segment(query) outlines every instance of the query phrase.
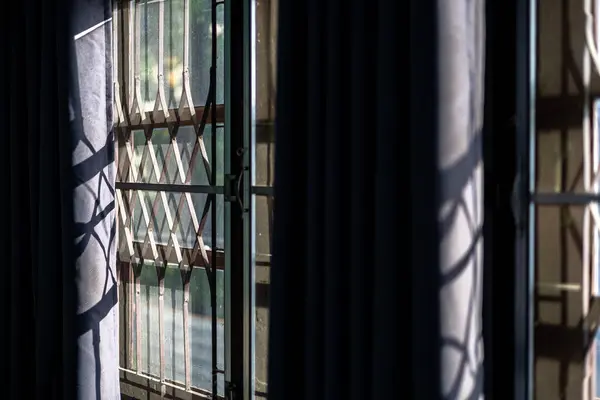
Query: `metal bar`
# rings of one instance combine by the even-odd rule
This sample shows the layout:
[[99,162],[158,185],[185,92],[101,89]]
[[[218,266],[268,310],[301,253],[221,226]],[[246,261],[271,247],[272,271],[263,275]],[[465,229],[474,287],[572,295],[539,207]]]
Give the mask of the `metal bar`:
[[140,284],[142,265],[136,267],[134,272],[135,288],[135,305],[136,347],[136,369],[139,374],[142,370],[142,339],[141,302],[141,282]]
[[[184,266],[188,266],[204,268],[210,268],[211,266],[206,264],[202,255],[195,249],[181,247],[183,260],[181,265],[177,263],[177,259],[171,254],[168,258],[167,255],[168,246],[161,244],[157,244],[157,250],[161,257],[162,263],[165,264],[177,265],[179,267]],[[147,247],[144,251],[143,242],[134,242],[136,249],[136,256],[131,260],[134,262],[146,260],[153,261],[153,257],[152,250]],[[218,270],[223,270],[225,265],[225,259],[224,250],[218,249],[215,251],[216,255],[216,261],[215,268]],[[206,250],[207,259],[211,260],[213,256],[212,257],[213,250]],[[140,260],[136,259],[137,256]]]
[[[212,380],[213,398],[216,398],[218,391],[217,368],[218,370],[217,337],[217,315],[216,292],[216,268],[212,267],[209,278],[210,282],[211,311],[212,361]],[[212,0],[211,24],[212,44],[210,86],[210,92],[212,96],[211,102],[212,106],[216,104],[216,79],[217,57],[217,4],[216,0]],[[211,128],[212,138],[211,143],[212,163],[211,176],[210,180],[212,185],[216,184],[217,147],[216,124],[211,124]],[[216,194],[211,194],[212,199],[211,216],[212,223],[211,236],[211,245],[216,248],[217,234],[217,229]],[[216,107],[211,107],[211,119],[216,121]],[[216,253],[213,251],[211,259],[211,266],[216,265]]]
[[164,316],[164,293],[165,289],[164,287],[165,275],[166,269],[157,265],[156,269],[158,281],[158,287],[159,293],[158,298],[159,306],[158,310],[159,316],[159,357],[160,363],[159,367],[161,390],[161,398],[164,398],[166,393],[165,378],[165,369],[166,365],[165,360],[165,339]]
[[133,28],[134,34],[133,43],[134,41],[133,67],[133,76],[134,82],[132,106],[130,112],[130,120],[135,117],[135,121],[138,123],[143,123],[147,118],[144,110],[141,93],[141,62],[140,58],[141,40],[141,13],[140,11],[141,3],[137,3],[133,0],[133,9],[135,10],[134,15],[135,15]]
[[[590,52],[588,46],[584,46],[582,65],[583,91],[582,129],[583,143],[583,172],[584,188],[587,193],[591,188],[592,167],[591,132],[590,97],[591,65]],[[583,221],[583,237],[581,271],[582,275],[581,290],[581,301],[582,313],[585,317],[589,313],[590,291],[590,264],[592,255],[591,242],[591,235],[593,232],[593,221],[590,221],[590,203],[588,203],[584,212]],[[588,391],[591,386],[590,382],[593,378],[593,371],[591,370],[589,360],[596,354],[590,354],[589,349],[584,356],[583,368],[582,391],[582,400],[589,400],[591,395]],[[585,23],[585,27],[586,31],[593,29],[593,21],[591,17],[592,0],[584,0],[583,5],[586,16]],[[584,329],[582,329],[582,335],[583,343],[588,343],[589,337],[589,332],[584,320]]]
[[[135,282],[134,271],[131,262],[121,264],[127,269],[127,288],[126,292],[127,294],[126,298],[127,312],[126,332],[127,348],[127,361],[126,365],[133,368],[134,359],[137,362],[136,354],[134,348],[134,341],[133,332],[135,327],[134,323],[135,303],[135,291],[134,280]],[[137,365],[135,367],[137,370]]]
[[600,194],[594,193],[585,193],[534,193],[531,197],[531,202],[540,205],[574,205],[585,206],[594,203],[600,202]]
[[158,62],[157,75],[158,85],[153,114],[153,122],[161,118],[166,121],[169,117],[169,113],[164,88],[165,84],[164,79],[164,20],[165,16],[164,5],[164,0],[158,2],[159,4],[158,31]]
[[[207,118],[208,111],[212,108],[210,103],[207,99],[207,105],[204,109],[204,113],[201,120],[200,127],[196,133],[196,139],[192,153],[189,160],[187,172],[184,172],[183,164],[181,159],[176,141],[172,137],[172,143],[175,148],[177,167],[181,183],[185,185],[190,184],[195,166],[195,162],[199,149],[201,149],[203,159],[206,171],[206,164],[207,156],[203,145],[203,141],[198,139],[198,132],[203,132]],[[196,212],[190,210],[190,214],[196,230],[197,244],[203,248],[205,243],[201,240],[206,220],[206,212],[203,212],[201,220],[197,222]],[[186,199],[189,205],[192,202],[189,192],[180,197],[176,211],[176,222],[178,225],[184,201]],[[204,210],[212,203],[212,198],[208,195]],[[211,188],[211,193],[214,193],[214,189],[218,189],[214,185],[214,181],[207,187]],[[168,252],[167,257],[171,254]],[[224,193],[224,188],[222,188]]]
[[[160,191],[155,198],[152,208],[154,214],[156,214],[159,197],[162,201],[162,202],[169,230],[169,244],[172,244],[174,250],[179,264],[182,260],[181,253],[179,244],[175,230],[175,225],[170,210],[167,197],[165,191]],[[150,157],[156,180],[160,182],[164,179],[167,170],[166,166],[167,160],[165,160],[165,167],[163,168],[161,173],[150,136],[146,146],[149,150]],[[172,150],[174,145],[173,137],[168,150]],[[170,154],[170,151],[166,152]]]
[[123,109],[121,101],[118,71],[118,59],[119,61],[118,52],[119,47],[118,34],[118,24],[119,8],[116,6],[113,7],[112,30],[112,46],[113,52],[112,56],[113,58],[112,62],[113,88],[113,93],[114,99],[113,103],[116,119],[114,125],[118,126],[125,121],[123,113]]
[[190,339],[189,310],[190,288],[190,283],[192,270],[191,268],[186,271],[182,270],[181,273],[183,284],[183,325],[184,347],[185,380],[185,386],[186,390],[191,390],[191,362]]
[[128,62],[128,90],[127,109],[128,119],[131,120],[130,111],[133,107],[135,94],[134,86],[135,88],[135,79],[134,75],[135,67],[135,45],[134,41],[135,35],[135,24],[136,4],[136,0],[130,0],[128,10]]
[[[174,382],[166,381],[165,380],[164,385],[189,393],[202,398],[208,399],[212,398],[211,394],[201,389],[196,388],[196,390],[192,389],[187,389],[181,385]],[[160,379],[149,374],[132,370],[127,368],[119,367],[119,370],[125,373],[131,374],[151,381],[159,383]],[[223,399],[223,397],[219,395],[218,399]]]
[[[168,110],[173,120],[175,120],[178,127],[187,126],[195,126],[195,117],[190,116],[189,112],[186,112],[187,108],[184,107],[183,111],[179,109],[173,109],[169,108]],[[216,112],[217,116],[216,119],[217,123],[223,123],[225,119],[225,106],[222,104],[218,104]],[[159,121],[153,121],[152,126],[154,129],[161,128],[169,128],[172,123],[173,122],[157,120]],[[134,121],[128,126],[133,130],[142,130],[147,126],[147,122]],[[204,106],[200,106],[196,107],[192,107],[193,115],[202,115],[204,111]],[[147,121],[150,114],[150,112],[144,112],[144,121]],[[206,123],[212,123],[210,112]]]
[[183,62],[184,74],[189,67],[189,35],[190,29],[189,25],[190,7],[189,0],[184,0],[184,5],[183,3],[184,11],[183,22],[184,26],[183,39],[184,46],[183,53]]
[[[235,234],[232,222],[232,204],[229,202],[225,202],[224,217],[224,246],[226,250],[225,255],[224,288],[224,344],[225,394],[228,395],[228,387],[232,382],[231,359],[231,284],[232,246],[232,240]],[[224,82],[224,98],[225,104],[231,104],[230,100],[231,96],[231,85],[229,77],[231,73],[231,31],[230,27],[231,17],[231,6],[228,1],[224,6],[224,17],[225,53],[224,61],[225,69],[224,73],[225,77]],[[231,125],[227,122],[224,127],[224,172],[225,176],[229,176],[232,172],[233,166],[231,154],[232,141],[231,134]],[[226,120],[229,121],[231,117],[231,110],[227,109]]]
[[519,178],[518,196],[520,203],[519,227],[516,236],[515,283],[514,322],[514,360],[512,377],[514,384],[514,393],[512,397],[516,400],[532,400],[534,396],[534,328],[535,276],[534,272],[536,227],[535,222],[535,206],[529,195],[535,191],[536,177],[536,104],[537,50],[537,0],[517,1],[516,30],[516,103],[517,171]]
[[560,291],[575,292],[580,292],[582,288],[582,284],[572,283],[555,283],[541,282],[536,283],[536,287],[540,289],[547,289]]
[[190,15],[189,6],[190,8],[189,0],[184,0],[184,31],[183,44],[184,48],[182,73],[183,83],[182,95],[179,106],[179,112],[180,116],[184,112],[186,107],[189,107],[190,117],[196,125],[196,117],[194,105],[191,95],[191,91],[189,77],[189,40],[190,34],[189,21]]
[[243,279],[243,354],[242,358],[243,372],[242,399],[247,400],[252,400],[255,389],[255,323],[256,319],[255,314],[255,263],[256,225],[255,198],[251,193],[251,189],[256,183],[256,127],[253,123],[256,119],[256,110],[257,92],[256,83],[257,59],[256,38],[257,26],[256,13],[257,5],[256,0],[251,0],[244,3],[243,17],[244,87],[250,90],[244,90],[247,94],[244,99],[248,105],[244,107],[244,168],[246,173],[244,177],[244,250]]
[[176,184],[160,184],[140,182],[127,182],[119,181],[115,183],[118,190],[146,191],[163,192],[188,193],[215,194],[224,194],[224,186],[198,185]]

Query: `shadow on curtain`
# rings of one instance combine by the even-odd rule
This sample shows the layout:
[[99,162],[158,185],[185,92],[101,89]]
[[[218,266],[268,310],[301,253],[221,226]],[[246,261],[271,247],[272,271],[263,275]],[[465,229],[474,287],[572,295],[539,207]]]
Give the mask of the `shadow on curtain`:
[[[269,399],[478,399],[483,398],[482,293],[482,235],[483,211],[481,131],[483,116],[484,0],[412,1],[409,7],[395,1],[339,0],[312,0],[280,3],[276,146],[274,245],[272,273],[269,366]],[[410,51],[405,46],[406,18],[410,18]]]
[[1,334],[5,352],[1,361],[5,398],[72,399],[114,399],[119,397],[117,300],[115,275],[114,150],[112,134],[112,78],[110,74],[110,0],[70,1],[27,0],[13,3],[1,28],[3,38],[0,48],[4,62],[0,63],[0,121],[5,144],[0,147],[0,159],[3,183],[4,213],[0,244],[5,263],[0,289],[2,296],[2,312],[6,325]]

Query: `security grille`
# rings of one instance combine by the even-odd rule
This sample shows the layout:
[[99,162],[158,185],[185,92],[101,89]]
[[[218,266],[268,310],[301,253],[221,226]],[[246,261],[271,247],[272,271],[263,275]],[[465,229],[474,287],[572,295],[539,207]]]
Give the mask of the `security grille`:
[[119,274],[121,314],[121,368],[124,376],[136,375],[157,383],[163,396],[169,386],[203,397],[217,398],[224,394],[223,285],[224,251],[224,135],[223,74],[224,28],[222,0],[153,0],[149,1],[118,1],[113,12],[114,115],[117,147],[117,196],[119,231]]

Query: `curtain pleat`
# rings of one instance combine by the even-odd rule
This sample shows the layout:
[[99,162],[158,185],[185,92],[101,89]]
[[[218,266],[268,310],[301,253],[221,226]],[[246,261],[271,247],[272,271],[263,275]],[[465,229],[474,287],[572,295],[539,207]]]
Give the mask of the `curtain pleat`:
[[0,76],[0,120],[4,142],[0,149],[4,217],[0,237],[0,248],[5,260],[4,275],[0,281],[5,328],[0,333],[6,351],[0,360],[4,396],[11,399],[31,398],[46,399],[119,399],[118,376],[118,332],[114,268],[114,213],[109,205],[114,203],[114,158],[112,142],[112,79],[110,75],[110,23],[75,41],[76,34],[106,20],[110,14],[110,1],[27,0],[13,3],[2,29]]
[[[354,0],[311,0],[299,3],[281,2],[279,15],[275,193],[277,204],[274,217],[269,364],[269,397],[273,399],[363,399],[367,398],[476,399],[483,398],[483,358],[481,340],[482,225],[483,219],[481,136],[483,98],[484,0],[413,1],[408,9],[401,2]],[[410,51],[406,51],[406,25],[402,16],[410,11]]]

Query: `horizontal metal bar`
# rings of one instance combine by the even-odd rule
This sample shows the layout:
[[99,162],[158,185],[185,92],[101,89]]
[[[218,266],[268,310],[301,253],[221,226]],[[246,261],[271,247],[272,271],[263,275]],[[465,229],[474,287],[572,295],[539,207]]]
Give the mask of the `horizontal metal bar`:
[[274,196],[274,188],[271,186],[253,186],[251,189],[251,193],[255,195],[264,196]]
[[[179,113],[179,109],[169,109],[168,112],[176,117],[174,122],[166,121],[154,121],[150,123],[133,123],[127,126],[128,129],[135,130],[142,130],[150,126],[153,128],[167,128],[172,124],[179,126],[188,126],[194,124],[190,115],[188,108],[184,114],[188,117],[184,118]],[[225,123],[225,106],[221,104],[216,106],[216,123],[223,124]],[[141,120],[146,121],[152,121],[153,115],[153,111],[145,111],[146,116]],[[194,107],[196,115],[203,115],[205,107],[203,106],[197,106],[199,107]],[[212,123],[212,117],[210,112],[207,121],[208,124]]]
[[600,193],[596,194],[597,193],[533,193],[531,196],[531,202],[536,204],[549,205],[587,205],[591,203],[600,202]]
[[573,292],[577,292],[581,291],[581,286],[580,284],[572,283],[550,283],[540,282],[536,284],[536,287],[542,289],[549,289],[561,291]]
[[[194,253],[193,249],[181,247],[183,259],[182,265],[204,268],[205,264],[200,251],[193,260],[192,257]],[[178,263],[174,252],[168,252],[167,246],[162,244],[157,244],[156,246],[160,258],[162,262],[166,262],[167,264],[178,265]],[[147,245],[145,250],[142,242],[134,242],[136,257],[151,262],[155,262],[151,250]],[[216,269],[220,270],[224,269],[225,261],[224,251],[216,249]],[[125,257],[121,257],[121,262],[129,263],[129,260]],[[212,250],[207,250],[208,259],[211,259]],[[166,260],[165,259],[166,254],[170,254]]]
[[[195,390],[193,389],[186,389],[185,386],[172,382],[168,381],[164,381],[162,384],[185,392],[208,399],[212,399],[213,398],[211,393],[207,391],[200,389]],[[149,374],[128,369],[127,368],[119,367],[120,371],[140,377],[157,383],[161,383],[160,379]],[[219,398],[223,398],[220,395]]]
[[135,182],[121,182],[119,181],[115,183],[117,190],[138,190],[143,191],[164,192],[187,193],[221,194],[224,194],[224,186],[200,185],[172,184]]

